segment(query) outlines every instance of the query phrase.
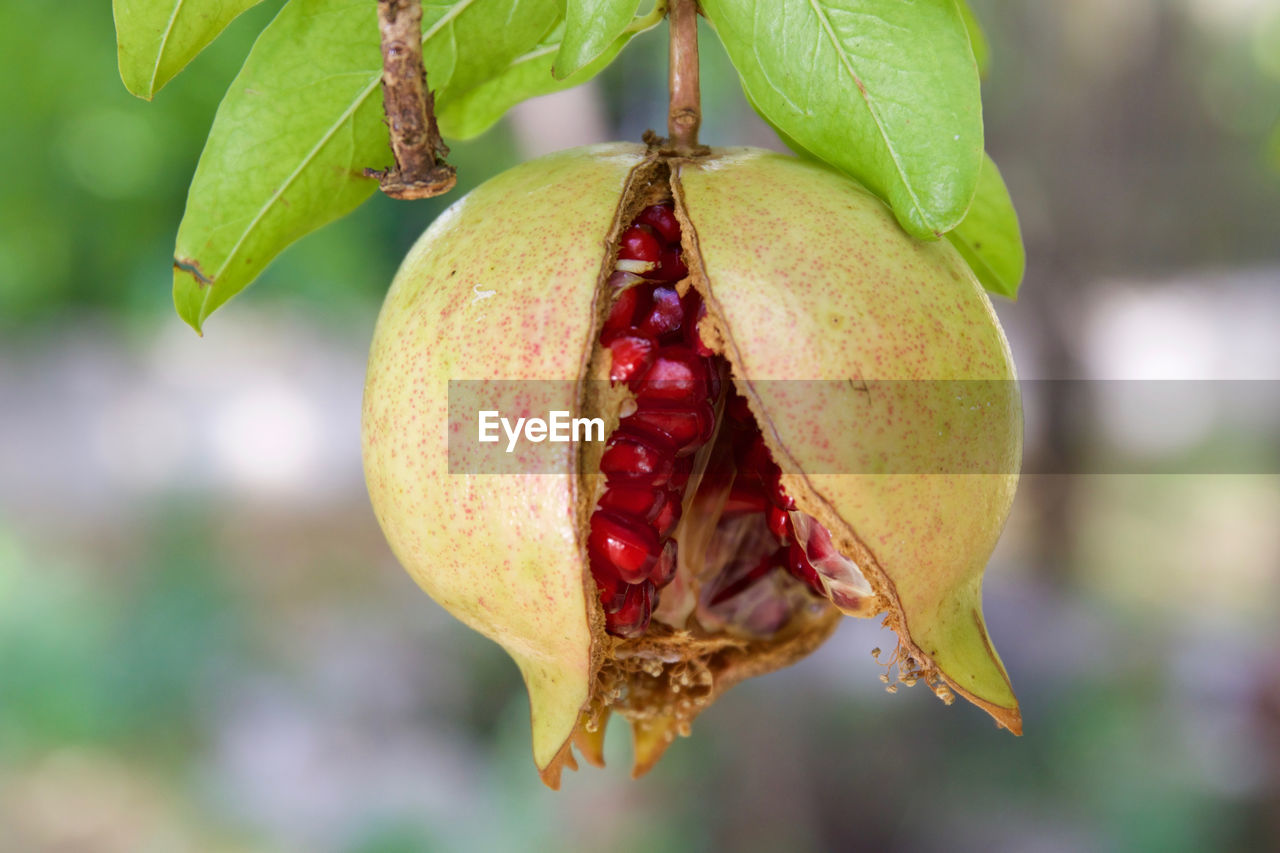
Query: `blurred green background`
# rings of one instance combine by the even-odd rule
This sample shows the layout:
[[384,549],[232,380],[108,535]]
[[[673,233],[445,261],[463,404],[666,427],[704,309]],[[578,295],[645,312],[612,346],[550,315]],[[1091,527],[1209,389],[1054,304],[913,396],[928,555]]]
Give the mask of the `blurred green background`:
[[[986,581],[987,619],[1023,702],[1026,736],[1013,739],[971,706],[945,708],[921,687],[886,695],[869,649],[893,642],[877,624],[849,622],[810,660],[731,690],[644,780],[628,780],[629,746],[621,727],[610,732],[607,769],[568,774],[560,794],[543,790],[530,760],[526,698],[515,668],[495,646],[462,628],[412,585],[385,547],[362,490],[357,433],[364,353],[381,296],[409,243],[454,197],[407,205],[377,197],[352,216],[291,248],[197,338],[171,312],[169,263],[186,186],[221,93],[280,0],[252,9],[150,105],[129,97],[116,75],[111,11],[105,0],[52,13],[41,0],[6,0],[0,13],[0,529],[0,851],[273,851],[568,850],[1169,851],[1280,850],[1280,479],[1275,474],[1027,477]],[[1024,378],[1280,380],[1280,5],[1274,0],[1079,0],[1067,3],[973,1],[994,49],[986,92],[988,141],[1021,212],[1030,261],[1021,301],[997,304]],[[1177,460],[1217,443],[1280,447],[1280,399],[1264,395],[1245,411],[1192,408],[1156,422],[1126,416],[1087,383],[1035,386],[1028,395],[1028,464],[1038,471],[1076,471],[1101,446]],[[637,40],[593,85],[525,105],[480,139],[453,146],[462,190],[534,153],[610,138],[632,139],[664,121],[665,40],[661,29]],[[749,109],[713,36],[704,32],[705,142],[777,146]]]

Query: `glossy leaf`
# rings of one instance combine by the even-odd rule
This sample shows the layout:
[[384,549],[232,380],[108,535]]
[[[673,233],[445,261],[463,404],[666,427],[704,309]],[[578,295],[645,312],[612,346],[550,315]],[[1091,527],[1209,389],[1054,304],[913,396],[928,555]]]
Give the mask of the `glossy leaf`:
[[965,259],[987,291],[1014,299],[1025,272],[1025,253],[1017,215],[1006,186],[994,161],[988,156],[984,160],[977,190],[968,214],[957,228],[948,233],[947,237]]
[[611,62],[633,36],[657,25],[662,18],[658,13],[633,19],[617,38],[587,64],[568,77],[560,79],[553,77],[553,65],[563,45],[564,23],[558,25],[537,47],[514,59],[501,72],[465,93],[451,88],[442,99],[438,117],[443,135],[455,138],[470,138],[484,131],[500,118],[509,108],[526,99],[570,88],[588,80]]
[[989,67],[990,51],[988,42],[980,24],[966,0],[955,0],[963,19],[980,76],[985,77]]
[[739,74],[749,98],[768,121],[807,150],[863,183],[889,202],[903,227],[916,237],[939,237],[961,222],[975,191],[982,161],[983,133],[978,73],[964,22],[955,0],[715,0],[702,0],[702,9],[715,28]]
[[117,35],[119,72],[126,87],[133,95],[149,100],[225,29],[241,13],[258,4],[262,0],[112,0]]
[[487,81],[502,74],[518,58],[538,48],[546,36],[559,25],[563,10],[563,0],[450,0],[443,4],[423,7],[423,54],[430,87],[436,94],[437,113],[443,111],[451,100],[462,97]]
[[781,142],[792,152],[803,159],[811,160],[822,163],[822,159],[807,149],[774,123],[764,114],[753,100],[749,91],[744,90],[744,94],[748,103],[756,113],[760,115],[763,121],[770,126]]
[[559,46],[552,69],[555,77],[560,80],[566,79],[580,71],[612,49],[617,41],[627,30],[637,12],[640,0],[566,0],[564,36]]
[[[276,254],[302,236],[351,211],[377,189],[376,181],[363,176],[364,167],[387,167],[391,158],[383,119],[380,86],[381,57],[374,4],[369,0],[291,0],[260,37],[220,106],[191,186],[175,252],[174,297],[178,313],[198,331],[211,312],[249,285]],[[423,49],[429,85],[439,92],[437,106],[445,110],[454,93],[468,93],[538,45],[543,36],[557,24],[557,0],[460,0],[423,7]]]
[[192,182],[175,249],[174,300],[180,315],[198,331],[210,313],[248,285],[284,246],[356,207],[376,189],[376,182],[362,176],[363,166],[386,166],[390,159],[377,96],[379,58],[377,23],[370,3],[354,0],[292,0],[263,32],[220,106]]

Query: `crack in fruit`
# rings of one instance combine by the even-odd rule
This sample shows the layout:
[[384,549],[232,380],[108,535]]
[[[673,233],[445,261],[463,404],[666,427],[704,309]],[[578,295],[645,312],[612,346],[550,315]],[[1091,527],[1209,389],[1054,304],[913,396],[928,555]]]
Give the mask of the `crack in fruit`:
[[716,409],[722,409],[721,441],[731,452],[712,453],[693,500],[695,509],[741,529],[745,517],[765,525],[774,542],[763,555],[745,553],[759,548],[759,543],[728,555],[729,568],[702,580],[708,592],[705,606],[715,608],[745,591],[775,570],[786,571],[819,598],[829,595],[803,544],[798,542],[790,514],[797,506],[780,484],[781,472],[767,448],[746,399],[719,379],[728,372],[728,363],[700,338],[698,323],[707,313],[701,294],[689,285],[683,295],[667,282],[680,281],[688,272],[681,254],[681,229],[670,201],[644,207],[619,240],[618,261],[652,264],[647,273],[615,272],[610,279],[618,289],[600,335],[600,344],[610,349],[610,381],[627,386],[634,396],[635,409],[621,418],[599,462],[606,483],[590,521],[588,555],[610,634],[627,639],[645,634],[664,588],[676,578],[679,546],[675,533],[691,472],[690,458],[716,436]]

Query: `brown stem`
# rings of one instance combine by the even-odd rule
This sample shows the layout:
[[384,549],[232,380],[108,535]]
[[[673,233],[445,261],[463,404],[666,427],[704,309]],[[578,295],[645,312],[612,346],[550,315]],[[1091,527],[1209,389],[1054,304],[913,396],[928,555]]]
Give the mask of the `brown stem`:
[[698,145],[698,133],[701,120],[697,32],[697,0],[669,0],[668,19],[670,38],[669,69],[669,88],[670,102],[668,120],[668,144],[677,152],[687,156],[705,153],[706,147]]
[[394,198],[408,200],[432,197],[448,192],[456,183],[456,170],[443,161],[449,150],[440,137],[434,110],[434,97],[428,87],[422,58],[421,11],[420,0],[378,0],[377,7],[383,57],[382,87],[385,113],[395,165],[387,170],[365,169],[365,176],[378,178],[382,192]]

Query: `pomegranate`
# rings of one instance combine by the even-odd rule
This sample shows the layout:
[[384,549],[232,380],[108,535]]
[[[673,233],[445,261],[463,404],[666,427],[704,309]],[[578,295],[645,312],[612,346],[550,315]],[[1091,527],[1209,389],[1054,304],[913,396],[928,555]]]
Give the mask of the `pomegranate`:
[[[572,747],[599,765],[604,727],[614,712],[633,726],[636,774],[649,769],[698,714],[735,682],[791,664],[825,641],[843,614],[882,617],[898,636],[896,680],[925,683],[946,701],[961,694],[1018,734],[1022,723],[1010,682],[985,630],[981,609],[981,575],[1011,505],[1020,456],[1021,416],[1008,347],[985,294],[951,246],[911,240],[877,198],[821,165],[754,149],[726,149],[690,159],[639,145],[613,144],[566,151],[516,167],[484,184],[442,214],[413,248],[386,297],[372,344],[363,412],[364,464],[373,507],[397,557],[425,590],[459,619],[500,643],[517,662],[530,693],[534,760],[545,782],[556,788],[563,766],[576,767]],[[513,407],[501,380],[559,380],[528,384],[513,415],[563,410],[604,421],[603,439],[537,446],[550,473],[483,474],[482,458],[495,447],[471,441],[450,402],[450,380],[481,380],[478,406]]]

